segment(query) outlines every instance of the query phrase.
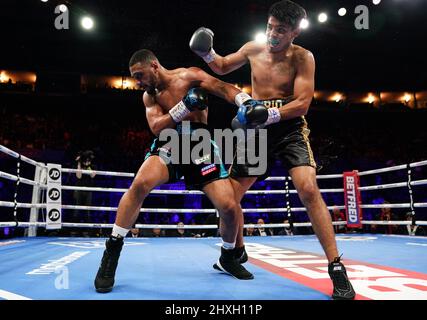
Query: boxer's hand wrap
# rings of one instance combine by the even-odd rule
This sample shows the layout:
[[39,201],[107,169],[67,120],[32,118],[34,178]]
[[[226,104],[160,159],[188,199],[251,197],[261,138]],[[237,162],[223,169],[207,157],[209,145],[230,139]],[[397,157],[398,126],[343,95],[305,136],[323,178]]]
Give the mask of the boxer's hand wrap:
[[191,50],[201,57],[206,63],[211,63],[215,58],[215,52],[213,49],[213,39],[214,33],[209,28],[201,27],[195,31],[191,38],[189,45]]
[[242,92],[236,95],[234,101],[235,99],[235,104],[239,107],[243,105],[245,101],[252,100],[252,97],[249,95],[243,92]]
[[188,109],[183,101],[180,101],[179,103],[175,105],[172,109],[169,110],[169,113],[175,123],[178,123],[182,121],[191,111]]
[[207,96],[202,88],[197,87],[195,88],[191,88],[183,99],[179,103],[169,110],[169,113],[174,121],[176,123],[180,122],[190,113],[195,110],[203,110],[208,107],[207,102]]
[[268,118],[264,125],[266,126],[271,124],[279,122],[281,120],[281,116],[279,108],[275,107],[273,108],[269,108],[268,111]]

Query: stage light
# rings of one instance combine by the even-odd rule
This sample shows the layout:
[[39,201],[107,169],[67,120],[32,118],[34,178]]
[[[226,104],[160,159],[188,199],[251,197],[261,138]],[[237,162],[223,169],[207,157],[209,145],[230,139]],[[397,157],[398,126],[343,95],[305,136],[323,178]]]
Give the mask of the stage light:
[[381,3],[381,0],[374,0],[372,1],[374,5],[377,5]]
[[0,74],[0,82],[7,82],[9,78],[8,77],[5,72],[2,71]]
[[338,11],[339,16],[345,16],[347,12],[346,8],[340,8]]
[[300,28],[303,29],[307,29],[309,26],[309,20],[304,18],[304,19],[301,20],[300,24]]
[[84,17],[83,19],[82,17],[81,23],[82,27],[87,30],[89,30],[93,28],[94,24],[93,20],[89,17]]
[[260,44],[265,44],[267,41],[267,37],[265,33],[260,32],[258,33],[257,33],[255,37],[255,41]]
[[321,23],[325,23],[327,21],[328,17],[326,13],[320,13],[318,17],[318,21]]
[[60,13],[61,12],[66,12],[68,9],[66,5],[62,4],[59,6]]
[[332,98],[332,100],[338,103],[339,102],[342,100],[342,95],[340,93],[336,93]]

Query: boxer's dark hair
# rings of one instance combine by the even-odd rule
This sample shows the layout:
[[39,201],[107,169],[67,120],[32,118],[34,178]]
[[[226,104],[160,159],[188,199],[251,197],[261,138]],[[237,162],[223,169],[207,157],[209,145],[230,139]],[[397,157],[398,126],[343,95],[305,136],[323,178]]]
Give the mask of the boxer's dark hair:
[[305,9],[299,5],[291,1],[287,0],[283,0],[273,4],[270,8],[268,14],[269,17],[272,16],[281,22],[286,24],[290,26],[293,30],[299,27],[301,20],[307,17]]
[[135,52],[130,59],[129,63],[129,67],[130,67],[138,63],[144,64],[148,64],[155,60],[159,60],[157,58],[152,51],[146,49],[142,49]]

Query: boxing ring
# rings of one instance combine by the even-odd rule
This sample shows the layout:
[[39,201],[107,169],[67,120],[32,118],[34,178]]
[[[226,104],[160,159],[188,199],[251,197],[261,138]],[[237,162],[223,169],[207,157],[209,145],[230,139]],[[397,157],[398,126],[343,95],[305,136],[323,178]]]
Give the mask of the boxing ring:
[[[249,258],[246,268],[256,276],[254,280],[240,281],[213,269],[212,264],[218,259],[221,242],[219,237],[199,238],[126,238],[116,276],[116,284],[112,293],[100,294],[95,292],[93,282],[105,246],[102,238],[37,237],[37,228],[48,228],[50,222],[46,220],[48,205],[47,165],[33,160],[0,145],[0,152],[16,160],[16,173],[0,172],[0,178],[14,185],[13,201],[0,199],[0,212],[5,216],[12,212],[13,219],[0,222],[0,228],[25,228],[27,237],[0,240],[0,299],[13,300],[99,300],[329,300],[332,290],[332,284],[327,273],[327,260],[315,235],[244,237]],[[427,237],[420,236],[347,233],[336,235],[337,243],[349,276],[359,300],[427,300]],[[410,201],[406,203],[360,204],[362,209],[392,208],[410,210],[411,220],[391,221],[362,220],[364,226],[372,225],[425,226],[427,221],[417,219],[417,211],[427,207],[426,202],[417,202],[415,196],[427,183],[427,179],[412,180],[413,170],[427,166],[427,161],[413,163],[357,173],[362,180],[368,176],[400,171],[404,171],[405,181],[375,185],[366,185],[359,188],[362,193],[396,188],[407,194]],[[269,177],[267,181],[284,181],[282,190],[250,190],[246,194],[261,195],[283,195],[285,206],[274,208],[243,208],[246,213],[282,213],[290,219],[291,223],[245,224],[245,228],[254,227],[280,228],[287,227],[294,228],[309,227],[311,222],[293,222],[292,216],[306,210],[302,207],[292,207],[291,195],[295,195],[297,191],[290,188],[291,181],[290,177]],[[215,209],[196,209],[142,208],[140,213],[216,213]],[[61,184],[59,191],[75,190],[108,193],[124,193],[126,189],[118,188],[80,187]],[[115,212],[117,207],[78,206],[59,203],[65,218],[69,210],[81,210]],[[112,228],[112,224],[61,222],[60,228]],[[202,195],[200,191],[155,189],[150,194],[175,195]],[[136,229],[178,229],[177,225],[137,224]],[[99,176],[133,178],[134,174],[106,171],[94,171]],[[32,189],[31,201],[23,202],[18,201],[22,184]],[[29,179],[22,176],[22,163],[34,167],[34,179]],[[318,180],[342,180],[343,174],[318,175]],[[216,229],[218,225],[186,225],[183,229]],[[345,192],[342,188],[321,188],[322,194]],[[61,175],[76,173],[77,169],[59,168]],[[21,211],[25,211],[29,221],[20,221]],[[346,226],[348,221],[335,221],[334,226]],[[87,175],[93,171],[82,171]],[[342,210],[346,206],[336,206]]]

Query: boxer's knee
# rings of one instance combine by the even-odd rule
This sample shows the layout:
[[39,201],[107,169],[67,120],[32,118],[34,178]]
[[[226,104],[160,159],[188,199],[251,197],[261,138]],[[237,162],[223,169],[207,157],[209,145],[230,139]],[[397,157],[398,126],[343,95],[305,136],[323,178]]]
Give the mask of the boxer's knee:
[[308,205],[313,203],[319,198],[320,194],[319,188],[318,187],[316,183],[310,182],[304,182],[298,190],[299,196],[304,205]]
[[221,203],[217,208],[220,213],[224,219],[231,220],[236,220],[237,218],[238,209],[239,209],[237,201],[234,198],[230,197],[230,198],[223,201]]
[[152,189],[152,183],[148,180],[142,177],[136,177],[128,191],[129,194],[133,197],[142,201],[149,193]]

